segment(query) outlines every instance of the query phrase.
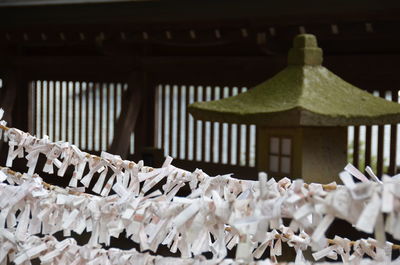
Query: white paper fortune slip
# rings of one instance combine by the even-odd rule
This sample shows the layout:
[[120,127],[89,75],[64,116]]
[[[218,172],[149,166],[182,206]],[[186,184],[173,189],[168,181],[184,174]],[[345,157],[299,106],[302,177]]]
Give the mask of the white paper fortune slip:
[[[261,257],[268,249],[273,261],[282,254],[282,244],[287,244],[296,250],[296,264],[306,263],[303,252],[307,247],[316,246],[319,251],[313,255],[317,258],[329,257],[334,258],[339,256],[349,264],[363,264],[365,255],[375,261],[390,260],[384,235],[385,231],[391,233],[395,238],[400,237],[398,199],[395,191],[400,185],[399,178],[384,178],[380,180],[367,168],[371,181],[355,167],[348,165],[340,176],[345,186],[332,186],[317,184],[304,184],[302,180],[292,181],[286,178],[276,181],[261,174],[258,181],[239,180],[227,175],[211,177],[200,170],[189,172],[171,165],[172,159],[168,156],[161,169],[145,167],[142,162],[135,163],[104,152],[98,157],[82,152],[76,147],[67,143],[52,143],[47,138],[38,139],[26,133],[14,129],[9,131],[10,145],[8,165],[16,158],[26,156],[30,175],[15,176],[4,170],[0,171],[0,243],[4,247],[0,253],[0,263],[8,254],[16,264],[22,264],[39,255],[44,263],[102,264],[126,261],[166,264],[170,259],[137,252],[97,248],[98,244],[109,245],[111,237],[117,237],[125,231],[126,236],[140,245],[141,249],[156,251],[160,244],[165,244],[173,252],[181,252],[181,258],[172,259],[174,263],[205,262],[204,258],[191,258],[205,252],[211,252],[216,259],[208,262],[234,264],[241,261],[251,262],[254,256]],[[338,237],[332,240],[325,239],[325,232],[336,217],[352,223],[357,229],[370,233],[375,232],[377,240],[363,239],[352,242]],[[69,165],[75,167],[70,184],[75,189],[65,189],[46,185],[37,174],[33,176],[39,154],[48,157],[44,170],[52,174],[57,169],[57,176],[62,177]],[[85,230],[92,235],[86,246],[78,246],[70,240],[58,242],[48,236],[43,239],[29,235],[41,229],[44,235],[62,231],[66,237],[73,231],[80,234]],[[77,188],[79,180],[86,188],[94,181],[93,191],[102,196],[95,196],[81,192],[83,187]],[[238,246],[237,261],[223,259],[234,246]],[[187,197],[176,197],[177,191],[187,186],[190,191]],[[283,218],[292,219],[289,227],[283,226]],[[162,180],[164,184],[161,189],[154,189]],[[83,178],[86,164],[90,169]],[[270,260],[263,260],[259,264],[265,264]],[[382,213],[390,214],[384,219]],[[356,183],[353,176],[362,182]]]

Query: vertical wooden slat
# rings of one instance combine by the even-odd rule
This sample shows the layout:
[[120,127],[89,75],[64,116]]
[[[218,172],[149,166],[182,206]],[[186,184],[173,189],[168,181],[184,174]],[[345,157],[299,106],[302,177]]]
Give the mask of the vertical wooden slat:
[[357,169],[359,166],[359,154],[360,144],[359,146],[360,140],[360,127],[358,126],[354,126],[353,149],[353,164]]
[[36,105],[37,115],[36,122],[37,136],[40,137],[42,136],[42,127],[43,125],[41,124],[42,110],[42,92],[40,82],[38,79],[35,83],[36,91],[37,107]]
[[57,85],[58,83],[59,89],[61,89],[62,83],[58,81],[56,81],[54,86],[53,87],[53,119],[52,124],[53,122],[53,128],[52,139],[53,141],[57,140],[56,137],[56,135],[58,124],[56,124],[56,119],[57,111],[56,111],[59,106],[59,104],[57,104],[57,98],[58,92]]
[[[206,121],[201,121],[201,126],[202,130],[201,137],[201,161],[203,162],[205,161],[206,149],[206,143],[207,145],[206,136]],[[207,92],[207,88],[206,86],[202,86],[202,101],[206,101]]]
[[[223,138],[224,138],[223,134],[224,130],[223,131],[224,124],[221,122],[219,122],[218,137],[218,163],[223,163]],[[224,87],[219,87],[219,99],[225,98],[224,97]]]
[[39,108],[39,96],[37,86],[37,81],[35,80],[31,82],[33,82],[33,85],[35,89],[35,95],[34,93],[35,101],[34,109],[35,111],[35,117],[34,121],[35,125],[35,136],[39,137],[39,128],[38,123],[39,111],[38,106]]
[[135,150],[135,143],[134,141],[135,139],[133,131],[130,136],[130,148],[129,152],[131,155],[134,154]]
[[246,154],[245,158],[246,162],[246,166],[250,166],[250,134],[251,130],[250,129],[250,125],[246,125]]
[[36,110],[36,133],[38,137],[41,137],[41,125],[42,127],[41,120],[41,114],[42,116],[41,109],[42,102],[41,99],[41,90],[40,81],[36,81],[35,83],[36,95],[36,103],[37,101]]
[[43,122],[45,122],[46,132],[44,133],[48,136],[50,136],[50,123],[51,125],[50,116],[51,109],[50,102],[51,101],[50,94],[50,86],[52,82],[53,81],[47,80],[46,82],[46,86],[43,86],[43,88],[46,92],[46,96],[44,100],[46,118]]
[[[236,148],[237,152],[236,164],[239,166],[241,165],[241,158],[242,148],[241,144],[242,132],[242,126],[241,124],[237,124],[237,139],[236,143],[237,149]],[[242,93],[244,92],[244,88],[242,87],[243,88],[238,88],[238,93]]]
[[[117,117],[116,109],[117,93],[117,83],[113,83],[113,96],[111,101],[110,102],[111,106],[110,109],[110,111],[112,107],[113,113],[112,117],[110,117],[111,121],[110,128],[110,141],[109,145],[111,145],[112,138],[113,138],[115,133],[114,130],[115,125]],[[110,149],[110,146],[109,147]]]
[[82,108],[83,101],[83,97],[82,92],[83,94],[82,86],[82,82],[80,82],[79,85],[78,93],[79,95],[79,113],[78,111],[79,117],[79,129],[78,133],[79,137],[79,147],[82,148],[83,128],[82,129],[83,125],[82,123],[83,115],[83,106]]
[[173,115],[174,111],[174,99],[173,101],[174,95],[174,87],[173,85],[169,85],[169,117],[168,121],[169,125],[169,137],[168,144],[169,148],[168,153],[169,155],[173,156],[173,148],[175,143],[173,141],[173,132],[174,120]]
[[[228,123],[227,140],[227,164],[232,165],[233,163],[232,146],[232,130],[233,132],[232,124],[230,123]],[[229,92],[228,97],[234,96],[233,95],[233,87],[229,87]]]
[[37,98],[36,83],[35,81],[31,81],[30,84],[31,84],[31,88],[32,102],[31,100],[32,108],[31,107],[32,114],[32,134],[35,135],[37,134]]
[[[29,133],[33,135],[35,134],[34,119],[35,121],[35,112],[34,108],[35,104],[35,97],[33,83],[34,82],[30,81],[28,83],[28,112],[29,110],[28,117],[28,123]],[[1,89],[1,84],[0,87]]]
[[92,150],[96,150],[96,104],[96,98],[98,83],[93,83],[92,90],[92,123],[91,127],[92,129]]
[[89,117],[90,119],[89,110],[90,112],[89,105],[89,93],[90,83],[86,81],[85,102],[86,100],[85,105],[86,111],[85,126],[86,130],[85,131],[85,146],[88,151],[89,149]]
[[378,150],[377,159],[377,174],[378,176],[382,176],[383,172],[383,166],[384,160],[383,162],[384,150],[384,125],[379,125],[378,128],[378,145],[377,152]]
[[160,95],[159,94],[160,100],[161,118],[161,143],[160,143],[164,153],[165,155],[165,120],[166,116],[165,111],[165,101],[166,99],[165,88],[166,90],[165,85],[160,85],[159,91]]
[[[70,113],[72,110],[72,115],[74,111],[74,110],[73,106],[71,111],[70,102],[70,88],[71,82],[67,82],[66,93],[66,129],[66,141],[74,143],[73,139],[71,142],[70,127]],[[72,122],[72,129],[73,127],[73,120]],[[74,83],[72,83],[72,86],[74,86]]]
[[[63,90],[63,95],[61,98],[61,99],[63,102],[63,106],[65,109],[65,111],[63,107],[62,111],[63,120],[64,124],[64,129],[62,141],[69,141],[67,138],[67,126],[69,122],[69,112],[68,108],[66,108],[68,100],[69,102],[69,97],[70,85],[73,85],[73,82],[67,82],[66,85],[65,90]],[[70,103],[69,105],[71,105]]]
[[[260,135],[257,132],[257,127],[256,125],[252,125],[253,131],[252,129],[253,133],[254,147],[256,147],[259,140]],[[249,160],[251,162],[254,162],[249,165],[256,168],[258,167],[257,160],[257,155],[256,148],[253,148],[251,153],[253,154],[254,159],[255,160],[251,161],[250,157]]]
[[[397,164],[396,166],[397,160],[397,124],[392,124],[390,128],[390,154],[389,167],[388,171],[389,175],[393,175],[397,174]],[[398,101],[398,91],[396,90],[392,90],[392,101],[397,103]]]
[[43,102],[43,121],[42,119],[43,125],[43,135],[46,135],[47,133],[47,126],[48,128],[47,119],[47,108],[46,104],[47,96],[47,81],[43,81],[42,84]]
[[178,89],[177,94],[177,105],[178,103],[177,110],[177,134],[176,132],[177,138],[177,144],[176,142],[177,148],[177,153],[176,155],[178,159],[180,159],[182,158],[181,147],[181,115],[183,106],[182,101],[182,96],[181,89],[182,91],[182,86],[178,86],[177,89]]
[[99,105],[100,109],[99,116],[98,122],[99,120],[99,146],[100,150],[103,150],[104,147],[103,146],[103,109],[104,109],[103,104],[104,98],[103,100],[104,92],[104,83],[100,83],[99,85],[100,95],[100,101]]
[[73,82],[72,91],[72,95],[70,99],[71,101],[72,99],[72,124],[71,122],[72,130],[72,143],[75,144],[76,144],[76,108],[76,89],[77,83],[75,82]]
[[[32,122],[33,135],[37,136],[37,126],[36,122],[37,118],[37,98],[36,83],[35,81],[31,81],[32,95],[32,118],[33,124]],[[1,89],[1,84],[0,87]]]
[[[194,119],[193,134],[193,160],[196,161],[197,159],[197,150],[198,134],[197,132],[198,128],[197,124],[197,120]],[[194,100],[195,102],[199,101],[198,92],[198,86],[194,86]]]
[[[55,139],[51,137],[51,135],[53,132],[54,123],[53,122],[53,118],[54,114],[52,104],[49,103],[52,102],[52,96],[51,96],[54,92],[54,81],[49,81],[47,87],[47,98],[46,102],[47,108],[47,134],[51,140]],[[50,115],[51,112],[51,117]]]
[[[212,163],[216,162],[214,161],[215,157],[214,149],[215,143],[215,136],[214,132],[215,128],[215,122],[211,122],[210,129],[211,130],[210,135],[210,162]],[[212,91],[211,92],[211,99],[212,101],[216,99],[216,87],[211,87]]]
[[154,128],[155,136],[155,147],[160,148],[161,148],[161,118],[160,99],[160,92],[161,88],[160,85],[156,85],[155,88],[155,130]]
[[44,122],[43,124],[44,118],[44,103],[43,105],[44,99],[44,95],[43,82],[39,81],[38,82],[38,90],[40,90],[40,118],[39,122],[41,131],[40,137],[42,138],[43,137],[45,133],[44,130]]
[[[46,101],[45,106],[46,104],[46,124],[46,133],[44,134],[49,135],[50,133],[50,103],[49,105],[50,101],[50,83],[53,81],[47,81],[47,85],[46,89],[47,89]],[[54,127],[54,124],[53,125]]]
[[372,168],[371,161],[371,154],[372,136],[372,126],[366,126],[366,132],[365,149],[365,166],[371,166]]
[[[45,124],[42,123],[44,123],[45,115],[45,105],[44,103],[46,99],[45,97],[43,81],[38,81],[37,84],[37,88],[40,93],[39,97],[40,99],[40,107],[39,105],[38,110],[40,113],[38,119],[38,125],[39,127],[40,135],[42,138],[45,134]],[[12,113],[10,113],[11,118],[12,117]],[[7,84],[4,85],[7,86]]]
[[236,126],[236,165],[239,166],[240,166],[240,160],[241,144],[241,124],[237,123]]
[[111,100],[110,95],[110,84],[106,84],[106,147],[105,147],[108,151],[110,144],[110,111],[111,103],[110,105]]
[[[378,143],[377,152],[378,150],[377,159],[377,174],[378,176],[382,176],[383,172],[384,160],[383,162],[384,152],[384,125],[379,125],[378,128]],[[379,92],[379,96],[384,98],[385,96],[385,91],[380,90]]]
[[188,160],[189,160],[189,121],[189,114],[187,110],[187,106],[189,105],[190,97],[190,86],[185,86],[185,106],[186,111],[185,118],[185,151],[184,158]]
[[63,108],[64,92],[64,88],[67,88],[68,86],[68,82],[63,82],[61,86],[60,85],[59,103],[60,112],[59,113],[59,140],[64,140],[64,135],[65,135],[63,131],[64,130],[63,121],[63,115],[64,113]]
[[[112,129],[114,130],[115,125],[118,117],[117,108],[117,100],[119,96],[118,93],[118,88],[119,84],[117,83],[115,84],[114,85],[114,99],[113,97],[114,101],[113,103],[114,105],[114,116]],[[115,134],[115,131],[113,131],[113,138]]]

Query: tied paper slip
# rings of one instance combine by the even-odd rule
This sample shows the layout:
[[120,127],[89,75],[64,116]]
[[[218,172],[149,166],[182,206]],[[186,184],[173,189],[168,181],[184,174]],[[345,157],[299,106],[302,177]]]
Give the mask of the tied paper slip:
[[[289,201],[292,203],[293,203],[293,201]],[[126,192],[125,191],[125,193],[126,193]]]
[[378,194],[376,193],[375,193],[372,198],[371,200],[368,204],[364,209],[357,222],[356,227],[358,229],[361,231],[368,233],[373,233],[376,221],[380,211],[381,201]]
[[[40,139],[23,132],[16,129],[10,129],[11,135],[14,135],[9,143],[11,149],[18,145],[18,156],[24,157],[23,148],[32,148],[25,140],[26,137],[30,137],[30,142],[35,143],[41,142],[40,143],[44,149],[39,152],[44,154],[49,158],[45,166],[45,171],[52,172],[51,164],[55,163],[59,168],[62,167],[61,176],[62,171],[69,165],[73,165],[80,168],[77,171],[77,176],[73,179],[71,179],[70,184],[73,188],[77,186],[77,180],[81,180],[82,184],[86,187],[88,187],[95,172],[102,167],[92,170],[93,165],[101,162],[105,167],[120,168],[122,167],[127,168],[138,165],[138,166],[142,172],[139,172],[139,180],[140,182],[152,177],[159,169],[152,169],[136,163],[129,161],[122,160],[119,156],[116,156],[103,152],[99,160],[93,156],[81,151],[75,146],[65,142],[60,145],[49,141],[47,137]],[[198,180],[201,184],[213,178],[205,174],[200,169],[196,175],[202,175],[197,177]],[[252,181],[240,180],[228,176],[229,183],[230,182],[240,183],[245,186],[251,186]],[[88,175],[81,179],[82,167],[87,161],[91,169]],[[184,169],[177,169],[186,173],[181,175],[186,176],[182,180],[189,183],[192,180],[187,178],[191,174]],[[163,165],[163,168],[170,166],[172,161],[172,157],[167,157]],[[33,174],[36,159],[32,159],[35,161],[30,160],[30,173]],[[62,154],[70,154],[69,158],[63,160],[63,164],[59,160]],[[14,157],[14,153],[12,150],[9,161],[12,161]],[[107,196],[109,189],[101,191]],[[77,158],[81,159],[82,163],[78,163],[78,167],[76,160]],[[170,173],[166,178],[173,177]]]
[[[280,209],[285,209],[285,218],[292,218],[305,221],[296,223],[298,230],[307,227],[308,231],[316,231],[323,235],[326,229],[318,225],[325,223],[327,216],[349,219],[347,215],[336,216],[336,211],[327,213],[326,211],[332,208],[332,201],[326,199],[327,194],[335,194],[335,190],[327,192],[320,186],[312,186],[312,192],[300,182],[293,183],[288,178],[277,182],[271,179],[267,181],[266,185],[259,185],[255,182],[234,180],[228,176],[212,178],[199,171],[195,174],[179,174],[182,181],[190,183],[192,193],[197,195],[190,200],[175,200],[173,196],[168,200],[163,197],[165,193],[161,190],[145,198],[147,207],[141,208],[144,201],[139,201],[138,205],[139,211],[132,213],[140,228],[138,239],[143,247],[153,249],[152,242],[160,241],[159,235],[166,234],[160,222],[171,228],[190,227],[191,222],[197,217],[200,211],[214,222],[215,227],[205,225],[205,233],[213,233],[218,237],[215,245],[208,248],[222,255],[224,249],[220,235],[225,233],[225,226],[230,225],[230,220],[243,220],[255,216],[254,223],[270,218],[255,213],[269,201],[279,202],[279,207],[272,207],[270,223],[273,227],[279,228],[279,220],[284,212]],[[82,226],[82,221],[72,222],[68,225],[58,222],[57,216],[61,216],[65,221],[70,216],[79,216],[91,213],[92,218],[86,222],[92,224],[93,235],[90,241],[94,244],[109,242],[110,237],[117,234],[132,223],[114,221],[122,219],[122,214],[132,202],[129,197],[131,190],[124,188],[121,180],[117,180],[117,186],[114,185],[114,178],[107,187],[104,193],[104,201],[98,201],[95,207],[89,207],[92,200],[101,200],[96,196],[86,198],[75,205],[70,198],[62,198],[63,203],[55,204],[58,190],[47,193],[34,193],[32,205],[39,205],[38,201],[44,199],[48,200],[46,207],[51,207],[52,203],[56,206],[49,211],[52,220],[45,225],[54,226],[44,230],[54,232],[57,226],[65,226],[69,229],[75,229],[79,222],[79,231]],[[348,182],[351,187],[348,191],[351,196],[350,200],[356,200],[360,202],[356,207],[360,206],[357,221],[366,212],[376,193],[379,199],[378,216],[373,226],[378,225],[382,228],[379,216],[383,199],[381,189],[376,192],[378,182],[364,181],[361,186],[348,178]],[[197,238],[192,234],[188,237],[183,228],[180,234],[175,234],[170,247],[175,251],[180,250],[186,257],[191,251],[192,238]],[[300,245],[308,244],[306,239],[296,235],[291,237],[291,242],[296,248],[298,263],[303,259]],[[118,157],[109,161],[104,160],[104,164],[94,174],[102,173],[106,168],[116,166],[121,162]],[[174,211],[172,215],[160,214],[152,209],[169,209],[169,204],[174,204],[179,211]],[[372,252],[367,251],[372,243],[361,241],[360,245],[367,255],[377,255]],[[309,215],[318,217],[323,222],[309,223],[303,218]],[[167,180],[177,178],[177,173],[170,172],[164,175]],[[158,169],[140,168],[138,174],[151,172]],[[148,183],[153,184],[158,174],[143,180]],[[57,157],[53,162],[56,167],[61,167],[63,161]],[[109,191],[113,186],[118,196],[108,196]],[[335,248],[334,252],[340,255],[340,248]],[[170,166],[170,161],[166,161],[165,169]],[[126,198],[126,203],[121,201],[121,195]],[[72,215],[75,209],[80,213]],[[138,192],[134,196],[144,196]],[[294,217],[298,209],[303,209]],[[295,193],[297,197],[287,196]],[[137,185],[135,189],[144,189]],[[73,162],[66,159],[66,164]],[[25,231],[22,224],[20,231]],[[154,240],[149,242],[149,235]],[[66,190],[65,195],[71,197]],[[103,216],[103,212],[111,218]],[[94,259],[103,260],[99,256]],[[398,198],[392,198],[397,203]],[[233,213],[236,218],[230,218]],[[202,245],[196,247],[202,250]],[[237,243],[242,241],[230,240]],[[161,217],[168,215],[168,219]],[[27,191],[26,195],[33,194]],[[39,214],[44,209],[39,209]],[[312,236],[309,241],[314,241]],[[90,157],[84,157],[89,161]],[[237,238],[233,234],[231,238]],[[26,198],[19,196],[22,200]],[[20,208],[22,214],[24,209]],[[22,141],[21,146],[25,147]]]
[[[58,196],[56,197],[60,199],[60,203],[63,203],[64,204],[68,202],[70,200],[66,198],[68,197],[66,197]],[[188,214],[189,216],[185,218],[191,218],[189,217],[193,215],[197,212],[194,210],[193,212],[192,211],[188,211],[188,212],[192,212],[192,213]],[[188,201],[181,201],[183,202],[187,205],[191,203]],[[298,244],[299,242],[295,237],[293,240],[294,243],[296,241]],[[218,200],[220,200],[223,198],[218,198]],[[185,216],[185,214],[182,214],[182,216]],[[96,231],[98,231],[97,228]],[[248,196],[247,194],[246,196]],[[155,235],[154,233],[153,235]],[[194,212],[194,214],[193,213]]]
[[[58,241],[53,236],[47,236],[43,239],[36,236],[30,236],[27,241],[21,242],[15,244],[5,238],[0,231],[0,239],[9,253],[11,249],[15,253],[14,264],[22,264],[28,260],[37,257],[43,262],[48,262],[45,264],[60,264],[60,259],[67,264],[72,264],[77,260],[81,263],[88,264],[95,259],[103,264],[124,264],[123,261],[127,261],[127,264],[132,264],[131,261],[148,260],[144,264],[171,264],[171,262],[178,265],[197,264],[205,263],[211,265],[221,264],[221,259],[214,259],[206,260],[201,255],[194,258],[172,258],[152,255],[148,253],[140,253],[134,249],[128,250],[118,250],[114,249],[104,250],[94,246],[79,246],[74,239],[70,239],[62,241]],[[235,260],[225,259],[223,264],[228,264],[237,265],[242,264],[243,260],[250,256],[251,252],[247,250],[252,248],[252,247],[244,242],[245,245],[240,249],[240,260]],[[316,254],[314,258],[320,258],[331,255],[333,251],[338,251],[340,245],[334,245]],[[365,260],[361,258],[354,261],[350,261],[346,264],[354,265],[359,264],[372,265],[371,260]],[[268,259],[260,261],[257,261],[251,264],[257,265],[274,264]],[[363,249],[373,247],[372,243],[366,241],[363,245]],[[4,259],[3,248],[2,248],[0,257]],[[318,265],[323,263],[314,263]],[[360,254],[362,254],[362,248]],[[385,264],[391,264],[390,262]]]

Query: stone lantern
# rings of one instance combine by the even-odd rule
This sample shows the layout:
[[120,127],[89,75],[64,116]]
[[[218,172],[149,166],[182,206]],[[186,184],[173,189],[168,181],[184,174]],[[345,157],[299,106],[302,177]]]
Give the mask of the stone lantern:
[[338,173],[342,171],[347,161],[347,125],[372,125],[395,124],[400,121],[400,105],[375,96],[348,83],[321,65],[323,60],[323,52],[317,45],[317,41],[314,35],[302,34],[295,37],[293,45],[288,54],[288,66],[273,77],[242,94],[220,100],[205,102],[197,102],[190,105],[188,109],[195,119],[210,121],[245,124],[255,124],[257,128],[257,155],[256,166],[259,171],[266,171],[269,175],[277,178],[287,176],[293,178],[302,178],[307,182],[316,182],[325,183],[337,180]]

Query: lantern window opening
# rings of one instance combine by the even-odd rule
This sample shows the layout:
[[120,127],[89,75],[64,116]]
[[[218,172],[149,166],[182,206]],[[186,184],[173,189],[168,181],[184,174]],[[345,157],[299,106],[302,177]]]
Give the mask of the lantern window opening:
[[269,139],[269,171],[274,173],[283,174],[291,174],[291,166],[292,144],[292,139],[288,137],[271,136]]

